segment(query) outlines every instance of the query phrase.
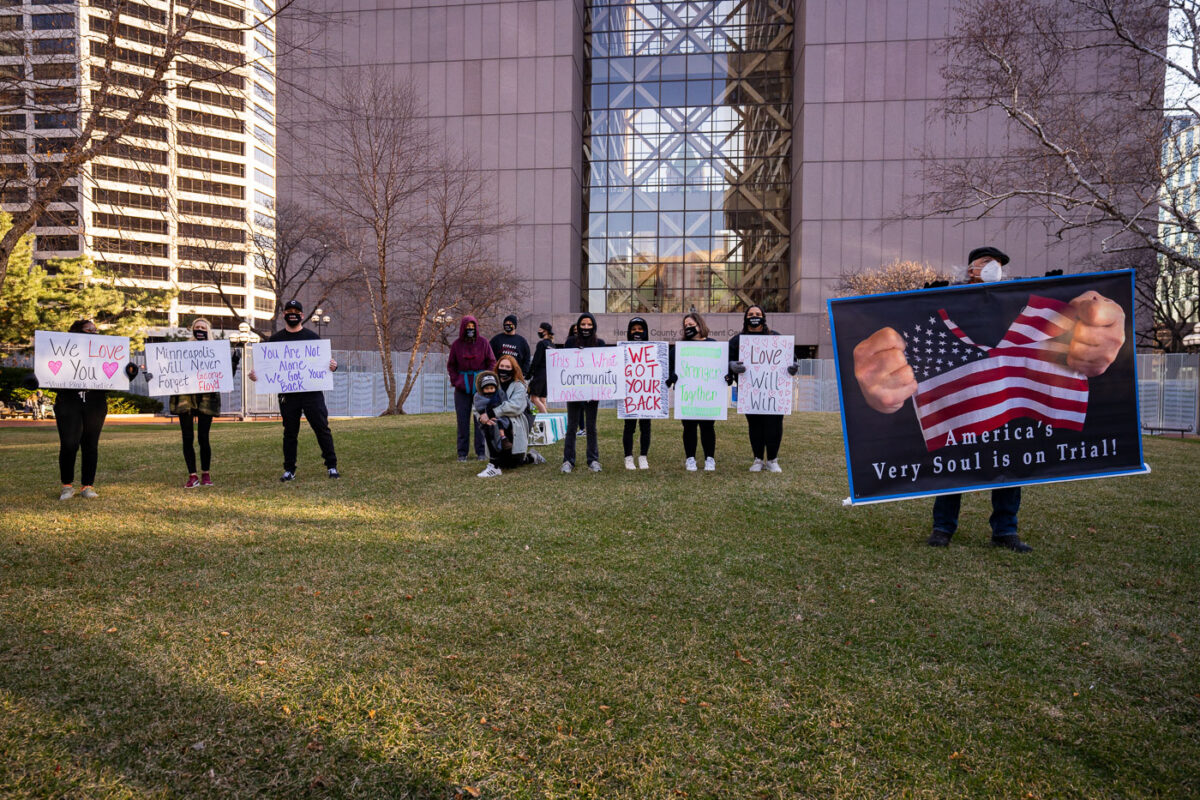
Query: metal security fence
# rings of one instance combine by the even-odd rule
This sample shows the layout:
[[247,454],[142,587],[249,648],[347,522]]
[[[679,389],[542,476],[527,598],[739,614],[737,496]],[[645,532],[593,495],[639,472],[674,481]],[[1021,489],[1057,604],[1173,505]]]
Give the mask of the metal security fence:
[[1198,393],[1200,389],[1200,354],[1144,354],[1137,356],[1138,385],[1141,421],[1145,429],[1197,433],[1200,429],[1198,415]]

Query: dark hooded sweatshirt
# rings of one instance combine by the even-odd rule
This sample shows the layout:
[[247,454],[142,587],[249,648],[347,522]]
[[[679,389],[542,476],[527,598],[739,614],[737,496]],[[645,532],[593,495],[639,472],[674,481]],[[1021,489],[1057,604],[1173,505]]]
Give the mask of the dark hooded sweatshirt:
[[[492,337],[490,342],[493,353],[497,360],[504,354],[513,356],[517,361],[524,376],[529,377],[531,361],[531,351],[527,340],[517,333],[509,334],[502,332]],[[503,322],[514,322],[514,327],[518,320],[515,315],[508,315]]]
[[[461,318],[459,336],[451,346],[447,362],[447,370],[454,388],[469,395],[473,394],[475,377],[478,372],[494,369],[495,357],[488,341],[479,335],[477,320],[472,316],[466,315]],[[472,341],[466,338],[466,327],[468,323],[476,323],[476,336]]]
[[[749,330],[748,313],[744,314],[743,323],[743,327],[740,333],[733,336],[729,341],[729,357],[730,361],[735,361],[740,359],[740,337],[743,335],[749,336],[760,335],[779,335],[769,328],[765,312],[763,312],[763,330],[757,332]],[[729,371],[726,377],[727,382],[737,383],[737,375]]]
[[590,319],[593,326],[593,332],[591,336],[586,339],[578,335],[569,336],[563,346],[565,348],[575,348],[598,347],[607,346],[605,341],[598,336],[595,317],[589,312],[584,312],[579,317],[576,323],[576,330],[579,331],[579,324],[585,319]]

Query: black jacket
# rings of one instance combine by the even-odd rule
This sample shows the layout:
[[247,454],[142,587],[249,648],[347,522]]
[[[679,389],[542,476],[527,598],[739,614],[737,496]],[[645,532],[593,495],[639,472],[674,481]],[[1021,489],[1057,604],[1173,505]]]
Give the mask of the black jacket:
[[[748,321],[748,314],[744,314],[743,325],[742,331],[732,337],[729,341],[729,348],[728,352],[730,361],[737,361],[740,357],[740,337],[743,335],[751,336],[756,335],[778,335],[776,331],[770,329],[764,311],[763,318],[763,330],[757,332],[749,330]],[[726,379],[727,383],[737,383],[737,375],[731,372],[727,372]]]

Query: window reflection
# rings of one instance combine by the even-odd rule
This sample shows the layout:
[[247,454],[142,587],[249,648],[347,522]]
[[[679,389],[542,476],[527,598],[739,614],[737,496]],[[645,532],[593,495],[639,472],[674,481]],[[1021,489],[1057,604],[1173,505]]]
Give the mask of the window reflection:
[[705,2],[648,2],[644,0],[590,0],[586,43],[590,57],[585,143],[585,306],[594,311],[732,311],[757,303],[770,310],[787,310],[790,179],[792,6],[760,0]]

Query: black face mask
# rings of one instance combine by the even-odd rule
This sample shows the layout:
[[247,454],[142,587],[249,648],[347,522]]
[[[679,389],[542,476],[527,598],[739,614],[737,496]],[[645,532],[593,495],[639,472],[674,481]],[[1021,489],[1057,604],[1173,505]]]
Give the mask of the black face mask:
[[511,323],[505,323],[503,328],[506,333],[511,334],[515,330],[515,326]]
[[476,334],[476,329],[472,327],[466,329],[465,334],[465,338],[470,339],[474,339]]
[[538,336],[539,339],[544,339],[546,338],[548,334],[544,331],[539,331]]
[[578,335],[582,338],[590,338],[594,332],[594,328],[588,328],[580,327]]
[[698,334],[698,328],[694,326],[685,326],[683,330],[685,339],[691,339],[695,338]]
[[194,339],[198,341],[204,341],[208,339],[208,331],[203,329],[193,329],[193,335]]
[[642,330],[634,330],[630,336],[630,341],[648,341],[648,335],[646,331]]
[[301,324],[302,320],[302,314],[285,314],[284,317],[286,323],[291,326],[296,326]]
[[509,369],[501,369],[497,370],[497,374],[502,382],[507,382],[511,380],[514,374],[513,370]]
[[764,322],[764,318],[760,316],[750,316],[747,321],[750,327],[754,328],[762,326]]

